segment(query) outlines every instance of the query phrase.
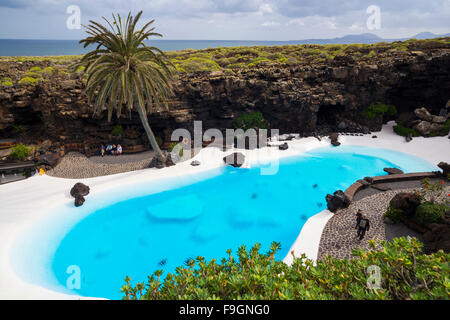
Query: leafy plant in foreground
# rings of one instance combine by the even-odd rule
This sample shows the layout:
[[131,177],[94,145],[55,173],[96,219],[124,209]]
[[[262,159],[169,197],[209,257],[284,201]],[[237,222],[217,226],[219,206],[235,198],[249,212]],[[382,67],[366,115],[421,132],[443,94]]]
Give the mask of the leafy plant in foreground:
[[[202,257],[188,260],[185,267],[179,266],[173,274],[169,273],[163,280],[163,271],[159,270],[149,277],[147,284],[139,283],[133,286],[129,277],[125,279],[126,284],[121,288],[125,299],[149,299],[153,300],[174,299],[349,299],[450,299],[450,278],[449,255],[441,251],[428,255],[422,254],[422,245],[417,239],[397,238],[390,242],[381,242],[381,250],[375,249],[375,241],[369,241],[370,249],[366,251],[358,249],[353,251],[354,260],[342,260],[331,257],[326,257],[315,264],[303,255],[295,259],[290,267],[281,261],[275,260],[275,254],[280,248],[279,243],[274,243],[266,254],[259,253],[260,245],[256,244],[248,251],[244,245],[237,251],[237,258],[233,257],[231,250],[227,251],[228,256],[219,263],[214,259],[207,261]],[[381,275],[378,289],[370,289],[367,284],[370,275],[367,267],[374,265],[379,267]]]

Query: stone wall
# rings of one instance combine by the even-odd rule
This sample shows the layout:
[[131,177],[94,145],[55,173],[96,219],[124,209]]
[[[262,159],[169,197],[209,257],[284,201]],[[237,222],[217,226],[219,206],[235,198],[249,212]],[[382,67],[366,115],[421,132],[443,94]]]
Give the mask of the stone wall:
[[[360,114],[371,104],[378,101],[395,105],[400,113],[410,112],[419,107],[426,107],[435,115],[445,106],[450,97],[450,48],[442,48],[421,52],[409,52],[373,60],[372,64],[362,63],[349,56],[339,57],[330,62],[304,66],[281,66],[240,70],[233,75],[219,71],[177,75],[174,81],[174,94],[169,110],[156,110],[148,117],[157,135],[168,141],[172,130],[180,127],[192,129],[194,120],[203,120],[203,128],[232,128],[232,120],[243,112],[261,111],[272,128],[280,129],[281,133],[298,132],[305,134],[324,134],[333,131],[378,131],[383,121],[389,120],[380,116],[370,120]],[[64,79],[54,78],[29,86],[0,87],[0,138],[20,136],[33,142],[48,139],[65,143],[108,140],[115,124],[122,124],[129,138],[127,144],[147,144],[138,116],[134,112],[108,123],[105,113],[95,116],[83,92],[83,83],[80,75],[73,74]],[[37,65],[45,67],[45,62],[0,62],[0,75]],[[27,125],[27,132],[20,133],[20,125]]]

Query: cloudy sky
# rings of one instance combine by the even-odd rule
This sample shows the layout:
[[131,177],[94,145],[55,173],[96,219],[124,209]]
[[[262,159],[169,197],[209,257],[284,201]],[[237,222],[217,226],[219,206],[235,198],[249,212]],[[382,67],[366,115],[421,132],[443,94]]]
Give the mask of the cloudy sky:
[[[99,20],[103,16],[110,17],[112,12],[124,13],[143,10],[145,19],[155,18],[157,30],[164,35],[164,39],[267,40],[295,40],[313,38],[332,38],[350,34],[370,32],[384,38],[396,38],[410,36],[420,32],[427,31],[442,34],[450,32],[450,0],[0,0],[0,38],[7,39],[79,39],[83,37],[83,30],[67,28],[67,8],[72,5],[79,6],[81,13],[81,23],[86,25],[89,19]],[[370,15],[366,11],[370,5],[378,5],[381,13],[381,29],[369,30],[366,23]]]

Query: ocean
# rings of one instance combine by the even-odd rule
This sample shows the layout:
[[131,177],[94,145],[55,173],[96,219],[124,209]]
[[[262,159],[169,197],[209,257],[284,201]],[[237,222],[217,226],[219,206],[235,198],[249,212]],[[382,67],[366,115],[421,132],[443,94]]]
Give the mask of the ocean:
[[[44,56],[67,55],[77,55],[87,53],[92,47],[85,48],[77,42],[79,40],[18,40],[0,39],[0,56]],[[155,46],[164,51],[170,51],[188,49],[202,49],[220,47],[255,46],[270,46],[292,44],[296,42],[288,41],[246,41],[238,40],[234,41],[230,40],[151,40],[146,42],[150,45]]]

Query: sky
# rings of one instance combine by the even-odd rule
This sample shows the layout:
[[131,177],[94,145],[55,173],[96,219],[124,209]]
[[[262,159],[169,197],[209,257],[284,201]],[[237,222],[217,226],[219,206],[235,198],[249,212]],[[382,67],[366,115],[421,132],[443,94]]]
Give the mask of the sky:
[[[67,10],[75,6],[79,8],[81,24],[87,25],[89,20],[101,21],[102,15],[109,19],[112,13],[127,14],[130,10],[133,14],[143,9],[143,21],[155,19],[156,31],[163,34],[163,39],[178,40],[295,40],[317,38],[333,38],[349,34],[372,33],[384,38],[395,38],[408,37],[423,31],[445,34],[450,32],[450,0],[0,0],[0,39],[82,39],[85,35],[83,28],[77,30],[78,23],[73,11]],[[378,25],[367,25],[368,19],[373,22],[374,11],[367,12],[368,7],[374,5],[379,8]]]

